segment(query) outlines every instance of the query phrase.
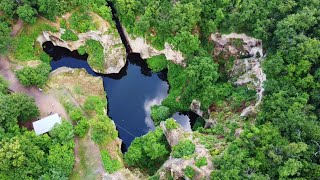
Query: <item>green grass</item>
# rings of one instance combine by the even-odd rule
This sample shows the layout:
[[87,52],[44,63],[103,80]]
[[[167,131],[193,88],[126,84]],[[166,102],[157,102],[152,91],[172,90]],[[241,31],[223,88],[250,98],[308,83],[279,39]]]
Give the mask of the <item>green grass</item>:
[[103,160],[103,165],[105,169],[108,173],[112,173],[117,171],[117,170],[121,169],[121,165],[120,161],[119,161],[116,159],[112,159],[110,155],[107,150],[102,150],[101,152],[102,162]]
[[88,57],[88,63],[93,69],[97,71],[104,72],[105,68],[105,63],[104,56],[103,47],[100,42],[93,40],[87,40],[86,43],[85,47],[86,51],[87,52],[89,56]]
[[71,30],[70,29],[66,29],[65,33],[61,35],[61,39],[65,40],[66,41],[77,41],[79,39],[77,35]]
[[81,12],[75,11],[71,16],[69,20],[70,26],[70,28],[78,32],[82,33],[87,32],[91,30],[95,30],[97,29],[95,25],[95,24],[92,23],[92,18],[87,11],[79,11]]
[[40,55],[43,51],[42,52],[42,48],[39,43],[36,42],[36,38],[39,36],[42,31],[51,31],[56,33],[57,29],[47,24],[42,20],[38,19],[36,23],[31,25],[27,25],[23,30],[23,31],[20,35],[15,38],[14,43],[14,51],[13,55],[17,60],[22,61],[38,60],[40,59]]

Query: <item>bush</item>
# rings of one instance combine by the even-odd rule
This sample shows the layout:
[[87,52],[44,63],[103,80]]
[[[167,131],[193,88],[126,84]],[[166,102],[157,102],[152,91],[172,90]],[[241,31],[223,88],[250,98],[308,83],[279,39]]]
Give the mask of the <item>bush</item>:
[[199,158],[197,161],[196,159],[195,165],[200,168],[200,167],[205,166],[208,164],[207,161],[206,157],[203,157]]
[[29,67],[24,67],[23,69],[16,72],[17,77],[21,83],[25,86],[29,87],[34,85],[40,87],[44,86],[48,79],[49,74],[51,70],[51,66],[45,63],[41,63],[41,64],[36,67],[37,68]]
[[121,168],[121,163],[116,159],[112,159],[110,155],[107,150],[102,150],[101,152],[102,162],[103,160],[103,165],[105,169],[108,173],[112,173],[115,172]]
[[77,51],[78,51],[79,55],[83,55],[86,54],[86,47],[84,46],[80,46]]
[[77,12],[77,11],[73,13],[70,18],[70,28],[77,31],[78,32],[82,33],[87,32],[91,30],[96,30],[96,28],[94,24],[92,23],[92,19],[88,12]]
[[73,142],[74,133],[72,124],[69,122],[65,120],[63,120],[61,124],[56,124],[52,130],[49,133],[53,140],[54,141],[58,143],[65,144],[70,144],[68,143]]
[[129,147],[127,152],[125,154],[124,159],[125,161],[129,166],[141,168],[148,171],[149,175],[153,175],[157,170],[167,159],[169,155],[169,146],[161,128],[157,127],[154,131],[150,132],[144,136],[135,138],[134,140]]
[[77,41],[79,39],[77,35],[71,30],[70,29],[66,29],[66,32],[65,30],[64,34],[61,35],[61,38],[66,41]]
[[24,94],[16,93],[15,93],[11,96],[12,98],[12,100],[16,107],[18,114],[19,114],[17,118],[19,122],[20,121],[24,121],[23,122],[32,120],[34,118],[38,117],[40,114],[39,110],[36,104],[34,99]]
[[74,109],[70,112],[69,117],[72,119],[70,120],[77,121],[78,121],[82,119],[83,117],[83,115],[80,109],[76,108]]
[[89,96],[86,100],[84,104],[84,109],[86,112],[86,113],[90,114],[95,113],[100,115],[104,115],[105,113],[106,101],[103,99],[97,96]]
[[194,177],[195,173],[195,172],[192,167],[188,166],[184,169],[185,176],[192,179]]
[[165,123],[167,129],[170,130],[177,129],[178,128],[178,124],[177,123],[173,118],[169,118],[171,119],[167,119]]
[[104,143],[107,143],[114,139],[118,137],[118,132],[116,129],[115,125],[114,125],[109,117],[100,115],[102,116],[99,116],[93,121],[92,126],[92,137],[91,137],[94,142],[100,145]]
[[154,72],[159,72],[167,68],[167,62],[168,62],[165,56],[163,55],[157,55],[159,56],[155,56],[148,59],[147,60],[148,67]]
[[195,150],[195,145],[189,140],[183,140],[181,141],[177,144],[177,145],[173,147],[172,152],[172,156],[175,158],[180,158],[189,156],[193,154]]
[[89,127],[89,124],[87,120],[88,119],[82,118],[75,127],[75,134],[79,136],[80,137],[84,137],[88,131]]
[[91,39],[86,41],[86,46],[85,44],[86,51],[88,54],[89,55],[88,60],[88,64],[94,69],[99,71],[104,72],[105,68],[104,52],[103,47],[100,42],[93,40],[92,41]]
[[40,60],[44,63],[45,63],[49,64],[51,60],[51,57],[47,54],[45,52],[41,52],[40,55]]
[[7,91],[9,84],[0,74],[0,94],[3,93],[1,94],[6,94],[7,92]]
[[171,113],[170,114],[170,109],[168,107],[159,105],[155,105],[151,107],[151,116],[154,122],[154,123],[156,126],[160,124],[161,121],[165,121],[166,119],[170,117]]

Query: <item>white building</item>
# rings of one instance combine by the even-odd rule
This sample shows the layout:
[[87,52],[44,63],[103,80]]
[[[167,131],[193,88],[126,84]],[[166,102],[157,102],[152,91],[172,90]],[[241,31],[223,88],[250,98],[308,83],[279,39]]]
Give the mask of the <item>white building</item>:
[[48,132],[51,131],[56,124],[61,124],[62,121],[60,116],[56,113],[56,114],[51,115],[40,120],[33,122],[34,132],[35,130],[36,135],[40,135]]

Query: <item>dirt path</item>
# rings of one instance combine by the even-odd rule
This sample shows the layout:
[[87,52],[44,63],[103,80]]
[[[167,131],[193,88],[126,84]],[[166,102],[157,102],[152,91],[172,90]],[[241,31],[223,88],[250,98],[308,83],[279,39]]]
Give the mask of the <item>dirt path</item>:
[[11,31],[11,36],[14,37],[19,33],[23,26],[23,21],[20,19],[18,19],[17,23],[13,25],[12,32]]
[[24,93],[34,98],[39,109],[41,113],[41,117],[45,117],[49,115],[51,112],[54,113],[59,113],[59,115],[67,119],[67,115],[64,109],[64,108],[56,98],[52,95],[41,92],[38,88],[34,87],[29,87],[31,88],[25,87],[23,86],[16,77],[14,72],[12,71],[10,67],[10,63],[8,57],[4,56],[0,56],[0,73],[9,83],[9,89],[13,90],[15,92],[19,92]]

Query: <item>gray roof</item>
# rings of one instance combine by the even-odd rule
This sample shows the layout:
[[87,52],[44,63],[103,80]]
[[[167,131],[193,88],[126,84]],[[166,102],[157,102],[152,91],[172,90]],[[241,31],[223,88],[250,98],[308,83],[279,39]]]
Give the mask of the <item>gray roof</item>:
[[52,115],[51,115],[40,120],[33,122],[34,132],[35,130],[36,135],[40,135],[48,132],[53,129],[53,128],[55,124],[61,124],[61,118],[57,113]]

